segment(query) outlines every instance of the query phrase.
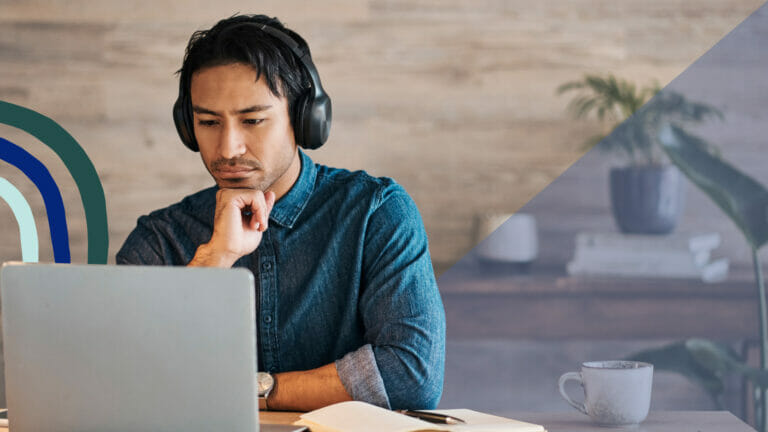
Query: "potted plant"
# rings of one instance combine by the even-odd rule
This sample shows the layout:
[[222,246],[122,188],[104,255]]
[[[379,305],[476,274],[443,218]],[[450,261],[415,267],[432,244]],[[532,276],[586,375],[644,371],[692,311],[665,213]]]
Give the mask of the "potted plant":
[[675,166],[668,163],[658,139],[658,131],[662,124],[671,123],[681,126],[687,123],[700,122],[711,116],[722,117],[722,113],[712,106],[688,100],[680,94],[670,91],[661,91],[658,82],[640,89],[633,83],[613,76],[585,75],[582,80],[567,82],[558,87],[557,93],[577,92],[567,107],[575,118],[582,119],[593,115],[605,126],[608,133],[596,135],[587,140],[586,145],[590,147],[597,145],[598,149],[622,156],[626,161],[626,165],[612,168],[610,174],[610,192],[613,215],[622,232],[638,234],[666,234],[673,231],[681,213],[684,203],[683,177]]
[[658,137],[671,161],[683,172],[685,176],[718,206],[738,228],[751,249],[758,314],[759,367],[755,368],[748,365],[734,352],[727,347],[711,341],[700,339],[690,339],[659,348],[652,349],[631,355],[630,359],[653,363],[657,369],[678,372],[702,386],[712,397],[718,407],[723,407],[720,398],[724,388],[724,378],[727,373],[737,373],[753,384],[754,395],[755,425],[758,432],[768,432],[768,309],[763,276],[758,251],[768,243],[768,188],[742,172],[713,153],[709,145],[702,139],[686,132],[679,127],[670,125],[660,130]]

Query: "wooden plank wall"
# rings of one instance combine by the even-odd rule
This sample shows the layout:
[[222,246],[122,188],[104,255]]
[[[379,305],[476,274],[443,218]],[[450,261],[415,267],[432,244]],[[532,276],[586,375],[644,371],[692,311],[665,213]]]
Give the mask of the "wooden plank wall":
[[[179,66],[188,35],[236,12],[261,12],[278,16],[310,42],[320,74],[334,101],[334,124],[329,145],[311,155],[319,162],[394,177],[411,193],[420,208],[430,237],[433,260],[439,272],[454,262],[474,245],[473,224],[478,213],[516,210],[578,158],[582,139],[596,131],[596,124],[570,122],[563,110],[566,100],[553,94],[557,85],[587,72],[612,72],[645,82],[653,78],[666,83],[762,3],[758,0],[643,1],[587,0],[562,1],[486,0],[335,0],[314,3],[289,0],[253,2],[233,1],[179,1],[3,0],[0,4],[0,99],[34,109],[56,120],[78,140],[95,164],[105,188],[109,215],[111,260],[140,215],[212,183],[196,155],[181,148],[169,114],[178,87],[174,72]],[[23,132],[0,125],[0,135],[24,147],[47,165],[62,190],[67,208],[73,261],[86,261],[85,222],[76,186],[54,153]],[[0,161],[0,175],[19,187],[33,207],[41,238],[41,260],[52,260],[44,207],[38,191],[20,172]],[[8,206],[0,202],[0,262],[20,258],[18,231]]]

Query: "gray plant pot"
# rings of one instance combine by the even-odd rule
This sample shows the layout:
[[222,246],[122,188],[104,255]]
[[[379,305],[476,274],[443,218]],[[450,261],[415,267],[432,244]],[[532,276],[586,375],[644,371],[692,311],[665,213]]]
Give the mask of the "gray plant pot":
[[613,214],[618,226],[622,232],[634,234],[667,234],[673,231],[678,221],[684,205],[684,178],[678,169],[672,165],[650,166],[615,168],[610,170],[610,192]]

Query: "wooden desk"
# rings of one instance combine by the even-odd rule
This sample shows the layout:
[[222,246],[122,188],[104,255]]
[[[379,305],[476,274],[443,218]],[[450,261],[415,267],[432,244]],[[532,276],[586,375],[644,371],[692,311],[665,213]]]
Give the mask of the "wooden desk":
[[265,411],[260,413],[260,422],[266,424],[291,424],[299,419],[299,415],[302,413],[292,412],[278,412],[280,411],[273,412]]
[[[656,432],[755,432],[753,428],[743,422],[731,413],[727,411],[659,411],[651,412],[646,420],[639,427],[630,429],[624,428],[610,428],[593,425],[587,416],[574,411],[558,413],[513,413],[507,417],[523,421],[543,425],[548,432],[609,432],[613,431]],[[287,412],[264,412],[260,414],[261,422],[269,424],[290,424],[299,419],[299,413]]]
[[[561,413],[514,413],[508,417],[524,421],[543,425],[550,432],[609,432],[613,431],[650,432],[756,432],[728,411],[661,411],[651,412],[646,420],[639,427],[629,429],[600,427],[592,424],[588,417],[574,411]],[[292,412],[264,412],[259,416],[263,424],[289,424],[298,419],[299,414]],[[0,428],[0,432],[8,432],[8,428]]]
[[648,418],[636,428],[611,428],[594,425],[587,416],[574,411],[563,413],[515,413],[511,417],[519,420],[543,425],[548,432],[609,432],[613,431],[632,432],[755,432],[755,430],[727,411],[650,411]]

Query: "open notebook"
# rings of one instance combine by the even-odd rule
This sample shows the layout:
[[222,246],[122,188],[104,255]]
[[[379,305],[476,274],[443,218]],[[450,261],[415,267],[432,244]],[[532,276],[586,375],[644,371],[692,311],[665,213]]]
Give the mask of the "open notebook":
[[339,403],[301,415],[299,420],[294,424],[307,426],[314,432],[402,432],[435,431],[500,432],[546,432],[543,426],[477,412],[472,410],[462,409],[434,410],[439,413],[450,415],[464,420],[467,424],[455,425],[434,424],[362,402],[354,401]]

